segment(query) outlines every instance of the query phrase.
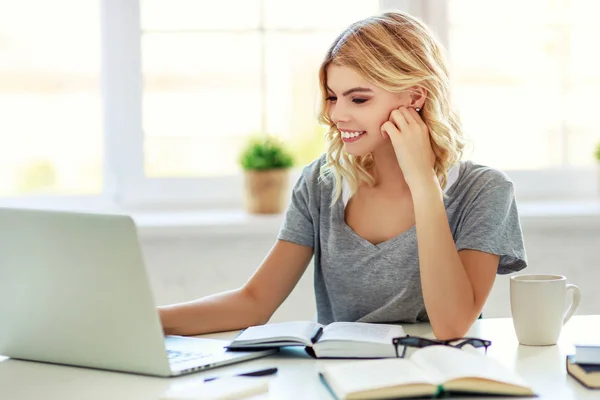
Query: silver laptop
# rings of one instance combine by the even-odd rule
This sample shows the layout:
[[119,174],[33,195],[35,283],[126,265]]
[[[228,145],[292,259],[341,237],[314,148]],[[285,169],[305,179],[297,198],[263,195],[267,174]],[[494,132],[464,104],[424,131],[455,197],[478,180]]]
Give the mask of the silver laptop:
[[276,350],[241,352],[225,350],[228,341],[174,336],[164,336],[143,262],[134,221],[129,216],[55,211],[0,208],[0,354],[13,358],[159,376],[175,376],[274,354]]

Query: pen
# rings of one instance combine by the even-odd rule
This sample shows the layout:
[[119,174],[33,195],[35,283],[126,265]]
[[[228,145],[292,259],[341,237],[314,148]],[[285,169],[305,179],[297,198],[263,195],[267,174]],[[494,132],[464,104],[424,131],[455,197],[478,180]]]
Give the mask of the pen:
[[[265,369],[247,372],[234,375],[234,376],[253,377],[258,377],[272,375],[276,373],[277,373],[278,369],[276,368],[269,368]],[[207,382],[212,381],[219,378],[220,377],[210,377],[212,378],[208,378],[204,379],[204,382]]]

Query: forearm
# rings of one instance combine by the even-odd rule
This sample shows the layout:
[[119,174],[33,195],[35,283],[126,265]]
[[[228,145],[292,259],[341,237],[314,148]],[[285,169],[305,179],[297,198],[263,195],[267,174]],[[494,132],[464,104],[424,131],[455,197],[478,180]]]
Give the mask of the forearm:
[[189,302],[158,307],[159,314],[165,334],[186,335],[192,335],[241,329],[254,325],[266,323],[269,317],[262,312],[255,299],[242,288],[224,292]]
[[419,185],[417,190],[411,190],[414,204],[421,281],[424,300],[428,315],[435,335],[440,338],[446,338],[464,336],[479,313],[475,306],[475,297],[472,285],[459,256],[449,225],[443,199],[442,191],[435,180],[424,180],[423,184]]

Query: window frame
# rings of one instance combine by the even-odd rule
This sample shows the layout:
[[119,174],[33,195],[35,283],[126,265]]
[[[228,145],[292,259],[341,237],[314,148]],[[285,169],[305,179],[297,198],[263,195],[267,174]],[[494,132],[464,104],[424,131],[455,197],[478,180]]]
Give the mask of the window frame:
[[[24,206],[40,208],[103,209],[127,209],[134,210],[186,208],[191,209],[208,209],[241,208],[243,200],[243,174],[214,178],[150,178],[144,175],[144,137],[142,123],[142,108],[143,92],[141,46],[141,25],[139,0],[100,0],[101,36],[101,88],[104,144],[102,193],[97,196],[38,196],[2,198],[0,204],[7,206]],[[518,198],[528,200],[570,200],[595,197],[597,192],[595,168],[573,168],[565,167],[532,171],[512,170],[503,171],[515,182]],[[434,0],[379,0],[380,11],[402,9],[420,18],[435,31],[442,43],[447,47],[449,34],[448,3]],[[297,170],[291,176],[291,184],[299,176]]]
[[[106,125],[105,133],[107,144],[106,160],[108,164],[107,176],[113,177],[113,197],[121,207],[129,209],[168,209],[172,208],[219,209],[226,208],[238,209],[243,207],[243,172],[231,176],[196,178],[151,178],[144,175],[142,109],[143,93],[142,89],[141,28],[140,7],[139,0],[125,0],[118,2],[102,0],[104,10],[102,25],[105,29],[103,33],[103,68],[108,72],[104,75],[103,88]],[[290,176],[290,187],[299,175],[299,166]],[[265,112],[263,107],[263,125],[265,120]],[[264,34],[263,26],[257,29]],[[121,83],[127,81],[127,88]]]

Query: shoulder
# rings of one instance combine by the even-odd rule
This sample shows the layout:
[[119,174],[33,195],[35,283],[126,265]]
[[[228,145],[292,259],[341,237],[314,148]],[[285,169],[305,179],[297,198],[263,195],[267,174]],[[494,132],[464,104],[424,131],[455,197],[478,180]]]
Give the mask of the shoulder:
[[457,189],[470,190],[482,190],[498,188],[513,188],[513,183],[506,173],[498,169],[488,166],[475,163],[471,161],[461,161],[459,176],[456,183]]
[[313,179],[319,176],[323,167],[326,162],[326,154],[323,154],[302,168],[302,176],[307,179]]
[[326,155],[324,154],[318,158],[303,167],[300,175],[296,182],[294,189],[294,195],[301,195],[306,198],[307,201],[313,201],[316,203],[320,203],[320,199],[325,195],[329,196],[333,187],[332,183],[332,179],[323,169],[326,163]]
[[327,186],[331,180],[324,168],[326,164],[326,154],[323,154],[312,162],[303,167],[301,175],[297,184],[301,184],[308,188],[310,192],[320,191],[323,186]]
[[482,165],[469,161],[461,161],[459,175],[455,183],[448,190],[448,203],[460,209],[478,206],[505,208],[503,206],[512,204],[515,200],[515,189],[512,180],[501,170],[488,166]]

